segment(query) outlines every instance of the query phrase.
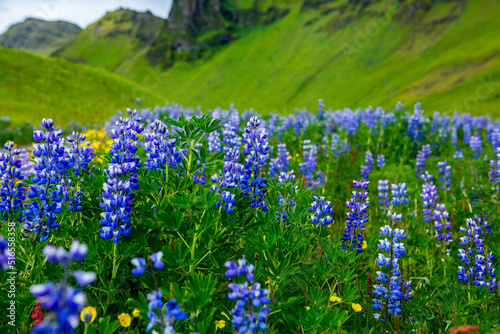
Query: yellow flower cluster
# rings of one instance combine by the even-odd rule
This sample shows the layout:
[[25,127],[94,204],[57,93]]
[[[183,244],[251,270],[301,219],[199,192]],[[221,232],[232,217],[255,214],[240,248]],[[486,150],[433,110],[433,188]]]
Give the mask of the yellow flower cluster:
[[121,313],[118,317],[118,321],[119,320],[122,327],[128,328],[130,326],[131,322],[131,316],[129,314],[125,313]]
[[94,149],[95,153],[95,162],[102,162],[104,156],[108,151],[110,146],[113,142],[113,140],[106,136],[104,128],[98,130],[92,129],[88,130],[85,134],[88,141],[90,141],[91,145]]

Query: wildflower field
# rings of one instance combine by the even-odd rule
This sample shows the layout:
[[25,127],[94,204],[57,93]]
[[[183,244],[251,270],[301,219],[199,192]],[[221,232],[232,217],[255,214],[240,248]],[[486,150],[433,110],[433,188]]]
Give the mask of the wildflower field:
[[288,117],[272,113],[262,117],[252,110],[193,110],[174,104],[150,109],[128,110],[113,117],[99,129],[64,130],[47,117],[33,133],[33,146],[18,146],[9,140],[0,154],[0,283],[1,333],[290,333],[500,333],[500,296],[494,268],[499,265],[500,121],[483,115],[424,113],[420,105],[329,111],[320,99],[317,111],[297,110]]

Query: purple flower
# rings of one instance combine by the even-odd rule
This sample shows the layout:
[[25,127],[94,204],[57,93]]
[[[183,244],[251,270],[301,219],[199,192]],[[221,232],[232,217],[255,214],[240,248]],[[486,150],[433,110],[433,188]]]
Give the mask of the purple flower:
[[[407,237],[401,229],[393,229],[393,221],[398,221],[402,218],[400,214],[394,214],[389,211],[388,216],[390,219],[390,225],[386,225],[380,228],[380,235],[388,238],[379,241],[378,248],[384,253],[380,253],[376,259],[376,263],[378,267],[376,282],[380,284],[375,284],[373,293],[376,298],[374,298],[372,308],[375,310],[383,311],[386,306],[389,314],[398,315],[402,313],[402,306],[401,301],[411,298],[411,291],[408,290],[411,286],[411,281],[405,281],[400,271],[398,261],[400,257],[405,255],[406,251],[404,245],[401,241]],[[384,315],[378,314],[374,314],[375,318],[380,321],[385,321]]]
[[21,150],[14,148],[14,142],[8,141],[4,146],[6,152],[0,152],[0,218],[5,221],[14,219],[21,220],[21,217],[23,201],[26,197],[24,193],[23,181],[24,177],[21,171],[22,163],[19,157]]
[[[365,229],[365,224],[368,220],[367,210],[369,206],[369,202],[367,201],[368,193],[367,191],[357,191],[353,191],[351,200],[347,201],[346,206],[351,211],[347,213],[347,223],[342,237],[343,243],[343,247],[346,248],[356,249],[358,253],[363,253],[362,244],[363,239],[362,230]],[[361,190],[366,190],[369,183],[368,181],[353,181],[354,187]]]
[[116,123],[116,128],[111,131],[111,138],[114,142],[112,143],[110,153],[112,157],[111,162],[106,170],[107,180],[103,186],[103,203],[100,203],[100,207],[105,210],[102,214],[100,233],[102,239],[112,239],[115,244],[119,242],[120,237],[129,235],[131,231],[131,226],[130,217],[134,196],[134,191],[139,188],[138,179],[135,172],[141,167],[140,158],[136,155],[138,136],[143,130],[136,110],[132,111],[128,109],[129,118],[120,118]]
[[330,225],[333,221],[330,215],[334,213],[331,208],[330,201],[325,201],[325,197],[319,197],[313,196],[313,202],[309,210],[314,212],[311,218],[311,224],[315,224],[319,223],[321,226]]
[[253,281],[254,278],[252,265],[246,265],[246,261],[244,257],[243,259],[238,260],[238,265],[233,261],[226,262],[225,266],[229,269],[226,273],[227,278],[232,278],[241,275],[245,275],[246,280],[243,284],[231,283],[228,286],[231,291],[227,294],[230,300],[236,300],[235,307],[230,311],[233,316],[232,322],[235,332],[241,334],[254,333],[259,330],[264,331],[267,329],[267,316],[271,310],[266,306],[272,301],[268,298],[269,290],[260,288],[261,286],[258,282],[249,287],[249,281]]
[[58,227],[57,215],[62,212],[62,204],[65,197],[63,183],[64,175],[68,168],[68,162],[65,157],[64,139],[61,138],[62,130],[53,130],[54,122],[50,119],[43,119],[41,123],[46,131],[36,130],[33,135],[35,141],[43,143],[33,145],[34,149],[33,154],[35,157],[34,175],[30,178],[32,183],[27,193],[28,198],[32,200],[25,207],[24,213],[23,235],[26,237],[31,234],[36,239],[40,238],[42,242],[48,239],[49,229],[54,229]]
[[79,261],[83,260],[87,252],[87,246],[74,240],[69,251],[49,244],[45,246],[44,253],[49,261],[61,264],[64,269],[66,278],[60,283],[56,283],[49,281],[43,284],[34,285],[29,288],[31,292],[38,300],[44,309],[48,312],[42,321],[32,329],[31,333],[41,334],[50,333],[66,333],[70,334],[74,333],[79,323],[81,310],[85,307],[86,301],[86,297],[84,292],[76,288],[69,286],[66,277],[73,276],[79,285],[86,286],[92,283],[96,278],[96,273],[90,272],[76,271],[72,273],[68,272],[69,267],[73,261]]

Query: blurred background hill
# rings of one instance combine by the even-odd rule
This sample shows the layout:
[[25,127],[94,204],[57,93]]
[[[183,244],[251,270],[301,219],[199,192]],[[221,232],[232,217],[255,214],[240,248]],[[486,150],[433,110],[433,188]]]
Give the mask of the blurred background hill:
[[[48,104],[47,108],[62,108],[60,113],[71,113],[81,109],[81,101],[87,101],[89,108],[81,117],[91,119],[97,112],[107,116],[115,111],[105,109],[102,97],[93,110],[90,106],[95,100],[82,86],[77,77],[67,80],[48,78],[50,89],[34,89],[41,82],[33,81],[30,95],[12,94],[12,90],[27,89],[18,82],[50,65],[51,73],[59,73],[58,69],[69,68],[89,79],[97,74],[110,90],[100,90],[110,97],[114,89],[128,87],[128,100],[133,101],[133,89],[143,88],[145,106],[153,106],[157,99],[206,108],[226,107],[233,101],[238,109],[253,108],[264,114],[270,111],[282,113],[291,112],[297,107],[316,108],[319,97],[334,109],[349,107],[353,108],[379,104],[388,109],[400,101],[407,106],[420,100],[425,111],[487,113],[493,116],[500,116],[500,4],[491,0],[282,0],[175,0],[167,20],[156,17],[150,12],[139,12],[122,8],[107,13],[100,19],[84,29],[64,22],[37,22],[39,29],[22,29],[23,25],[34,25],[29,21],[13,26],[0,37],[0,46],[52,57],[46,58],[0,49],[0,72],[15,66],[7,85],[4,79],[0,85],[0,95],[7,100],[7,114],[19,113],[29,115],[31,106],[25,101],[13,100],[23,95],[38,100],[65,100],[59,95],[62,90],[79,87],[70,98],[73,102]],[[20,58],[26,66],[16,66]]]

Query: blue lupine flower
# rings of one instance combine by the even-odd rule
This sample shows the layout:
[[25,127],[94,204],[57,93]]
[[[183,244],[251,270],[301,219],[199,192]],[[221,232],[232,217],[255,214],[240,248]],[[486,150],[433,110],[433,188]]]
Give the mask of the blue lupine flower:
[[452,146],[456,148],[458,144],[457,128],[454,126],[453,125],[451,132],[451,138]]
[[426,159],[430,158],[431,154],[431,148],[430,144],[426,144],[428,145],[423,145],[422,148],[422,152],[424,155],[425,159]]
[[422,173],[425,169],[426,163],[425,153],[424,153],[421,151],[419,151],[416,158],[416,175],[419,179],[421,177]]
[[[215,184],[212,185],[212,191],[214,191],[220,196],[221,196],[219,201],[216,205],[217,209],[224,205],[226,212],[231,213],[234,211],[232,207],[236,203],[234,191],[242,187],[244,188],[248,185],[243,165],[230,161],[226,161],[224,164],[223,171],[219,171],[219,175],[215,174],[211,177],[211,181]],[[234,151],[238,155],[239,157],[239,151]]]
[[[182,321],[186,319],[188,315],[186,312],[182,312],[182,309],[175,299],[170,299],[164,306],[162,298],[162,293],[157,284],[156,277],[153,273],[153,276],[156,290],[147,294],[148,306],[148,312],[147,314],[149,321],[146,331],[148,332],[155,328],[159,325],[163,329],[163,333],[175,334],[174,325],[174,321]],[[135,267],[131,272],[136,276],[140,276],[144,273],[148,265],[143,258],[134,258],[131,262]],[[164,262],[162,261],[163,253],[160,251],[149,256],[152,263],[148,264],[157,269],[162,270],[164,267]]]
[[325,197],[319,197],[313,196],[313,202],[309,210],[314,212],[311,218],[311,224],[315,224],[319,223],[321,226],[330,225],[333,221],[330,215],[333,214],[332,207],[331,209],[330,201],[325,201]]
[[462,127],[463,131],[463,143],[464,145],[468,145],[470,141],[471,135],[471,130],[470,126],[468,122],[465,122]]
[[[378,258],[376,258],[376,262],[380,270],[377,273],[376,281],[380,284],[375,284],[373,293],[375,296],[372,307],[373,309],[382,311],[386,306],[389,314],[398,315],[402,313],[402,309],[401,300],[406,296],[406,301],[411,294],[408,290],[408,287],[411,286],[411,281],[405,281],[400,271],[398,261],[400,257],[406,254],[404,244],[400,241],[408,237],[404,234],[404,230],[393,228],[393,221],[400,221],[402,217],[401,214],[394,214],[389,211],[388,216],[390,219],[390,224],[380,228],[380,235],[388,237],[377,244],[380,250],[389,254],[387,257],[384,253],[379,253]],[[375,319],[381,321],[385,321],[385,316],[380,314],[374,314]],[[386,274],[383,270],[387,270]]]
[[[280,191],[277,197],[280,200],[279,203],[281,209],[277,210],[275,217],[283,222],[286,222],[289,216],[289,209],[293,213],[295,209],[296,204],[294,200],[290,198],[286,197],[285,200],[283,197]],[[290,183],[292,184],[296,182],[294,172],[293,170],[286,173],[282,172],[279,177],[278,184],[279,186],[283,187]],[[297,187],[293,188],[296,193]]]
[[12,269],[15,259],[14,253],[10,251],[8,241],[2,236],[0,236],[0,269],[7,271],[7,270]]
[[399,101],[398,101],[395,108],[396,110],[397,111],[402,110],[403,107],[401,102]]
[[384,167],[385,165],[385,155],[377,155],[377,164],[378,168]]
[[289,158],[290,154],[287,150],[286,148],[286,144],[278,144],[278,149],[277,158],[273,159],[270,164],[269,171],[269,177],[273,177],[279,175],[283,172],[288,172],[290,162]]
[[133,269],[132,272],[133,275],[138,276],[142,275],[145,272],[146,268],[146,261],[142,258],[135,258],[131,260],[132,266],[133,264],[136,268]]
[[323,178],[319,177],[314,177],[319,175],[316,173],[317,159],[317,146],[313,144],[312,145],[310,140],[304,140],[303,145],[303,157],[304,161],[299,164],[299,170],[305,177],[307,181],[307,185],[312,189],[320,188],[324,183]]
[[167,125],[160,120],[157,119],[150,124],[151,132],[144,135],[145,143],[145,150],[147,154],[145,169],[157,170],[165,172],[167,167],[170,168],[177,168],[178,163],[182,160],[182,156],[175,146],[176,144],[176,138],[170,138],[170,134]]
[[324,111],[325,105],[323,101],[323,99],[319,99],[318,105],[318,109],[317,116],[319,120],[323,120],[325,115]]
[[207,139],[208,143],[208,151],[211,153],[217,153],[222,151],[222,147],[220,137],[220,132],[217,130],[210,133],[209,134]]
[[379,200],[380,210],[387,210],[389,207],[390,203],[389,196],[388,191],[389,193],[389,181],[387,180],[379,180],[378,183],[378,196]]
[[496,153],[496,160],[490,160],[490,167],[491,167],[488,173],[490,177],[490,183],[498,196],[499,192],[500,194],[500,148],[497,148]]
[[[225,274],[229,279],[241,275],[245,275],[245,281],[243,284],[231,283],[228,286],[231,291],[228,295],[229,300],[236,300],[235,307],[230,311],[233,316],[232,322],[235,332],[239,334],[255,333],[260,330],[264,332],[267,328],[267,316],[271,310],[265,306],[269,304],[271,300],[267,297],[269,294],[269,290],[259,288],[262,286],[258,283],[254,283],[250,288],[249,281],[253,281],[254,277],[253,272],[253,265],[246,265],[246,258],[238,260],[238,265],[233,261],[228,261],[225,265],[228,269]],[[248,305],[248,310],[244,309]]]
[[253,116],[247,124],[242,142],[245,144],[243,153],[246,155],[245,172],[245,177],[248,182],[240,185],[241,189],[251,197],[252,201],[249,207],[256,208],[260,208],[266,213],[268,210],[265,200],[267,192],[266,188],[267,184],[266,179],[259,176],[265,163],[265,159],[269,151],[267,134],[264,129],[260,129],[260,122],[258,118]]
[[408,122],[408,128],[405,136],[410,136],[413,142],[416,143],[423,140],[424,134],[423,124],[424,120],[423,113],[420,103],[416,103],[414,108],[414,112],[412,116],[409,117]]
[[[358,253],[363,253],[362,245],[363,239],[362,231],[365,227],[365,224],[368,220],[367,210],[369,206],[369,201],[367,200],[368,192],[366,191],[357,191],[353,191],[351,200],[346,202],[346,208],[351,209],[347,214],[347,221],[345,230],[342,237],[344,249],[350,248],[352,249],[356,249]],[[354,188],[363,190],[367,189],[369,182],[367,181],[353,181]]]
[[401,183],[397,184],[392,184],[391,187],[391,195],[392,199],[391,203],[395,206],[397,206],[409,203],[407,196],[406,185],[405,183]]
[[143,130],[142,125],[139,121],[136,110],[132,111],[128,109],[130,117],[125,119],[121,118],[116,122],[116,128],[111,131],[111,137],[114,141],[111,146],[110,154],[112,155],[111,162],[106,170],[107,180],[103,186],[103,203],[100,203],[100,207],[104,210],[101,221],[100,236],[103,239],[112,239],[115,244],[119,242],[120,237],[129,235],[131,231],[131,226],[130,217],[134,196],[134,191],[139,188],[138,179],[136,176],[136,170],[141,167],[140,158],[136,155],[138,136]]
[[362,180],[367,180],[370,174],[372,173],[373,169],[373,155],[371,152],[367,151],[365,154],[365,165],[362,165],[361,168],[361,176]]
[[2,220],[15,219],[13,218],[22,219],[19,215],[21,213],[23,201],[25,198],[23,184],[24,177],[21,172],[22,163],[19,157],[21,150],[14,148],[14,142],[8,141],[4,146],[6,152],[0,152],[0,216]]
[[[67,136],[67,142],[71,144],[71,147],[65,150],[65,156],[68,162],[68,168],[73,168],[73,173],[76,177],[81,178],[81,175],[89,169],[89,164],[94,157],[94,149],[90,146],[90,142],[86,142],[84,147],[80,145],[84,143],[86,137],[84,134],[73,131],[71,135]],[[69,207],[70,211],[79,211],[83,210],[81,204],[81,196],[82,190],[75,191],[71,197],[69,195],[71,189],[72,183],[68,178],[63,177],[61,184],[63,187],[64,201],[69,203]],[[80,178],[76,181],[79,182]]]
[[475,159],[479,158],[481,156],[482,148],[482,142],[481,137],[479,133],[477,133],[471,138],[470,143],[470,147],[472,151],[472,158]]
[[424,207],[423,213],[425,222],[431,222],[434,215],[434,211],[436,207],[438,200],[438,195],[436,186],[432,182],[432,175],[429,174],[430,177],[426,178],[426,182],[422,185],[422,189],[421,196]]
[[467,234],[460,238],[460,246],[467,246],[467,249],[459,249],[458,255],[463,265],[458,267],[457,278],[466,283],[471,281],[478,286],[487,286],[490,292],[494,292],[498,285],[496,282],[496,274],[492,264],[494,257],[491,252],[485,255],[483,239],[486,233],[489,233],[488,224],[484,224],[480,216],[475,216],[475,219],[467,218],[466,227],[460,227],[460,232]]
[[237,135],[237,128],[230,124],[225,123],[222,134],[223,140],[222,139],[223,148],[222,148],[226,155],[223,159],[225,161],[230,161],[237,162],[237,160],[230,159],[230,151],[232,155],[236,154],[232,151],[238,151],[238,157],[240,148],[241,142]]
[[35,157],[35,173],[31,178],[32,184],[27,192],[27,196],[33,201],[27,204],[23,212],[24,216],[23,233],[24,236],[33,235],[35,239],[39,238],[44,242],[48,237],[49,233],[49,229],[54,229],[58,227],[57,215],[62,212],[62,204],[64,197],[64,189],[61,183],[63,176],[66,172],[68,167],[68,162],[64,156],[64,141],[61,137],[62,130],[54,131],[54,123],[52,119],[43,119],[41,123],[46,132],[39,130],[34,131],[33,135],[35,142],[46,142],[43,144],[33,144],[34,149],[33,154]]
[[[69,162],[69,167],[74,169],[74,175],[77,176],[81,175],[83,172],[88,170],[89,164],[95,156],[94,149],[90,146],[90,142],[85,142],[86,137],[85,134],[73,131],[71,135],[67,136],[66,141],[71,144],[71,149],[66,151],[66,155]],[[85,146],[81,145],[85,143]]]
[[334,133],[332,135],[330,146],[331,153],[334,158],[338,157],[348,150],[347,143],[346,141],[342,142],[340,141],[340,137],[338,134]]
[[86,286],[92,283],[96,278],[96,273],[90,272],[76,271],[72,273],[68,271],[71,264],[76,261],[82,261],[86,256],[88,251],[86,245],[74,240],[69,251],[53,245],[46,245],[43,252],[48,261],[61,264],[65,272],[65,278],[61,283],[56,283],[49,281],[43,284],[30,286],[31,293],[36,296],[43,308],[48,311],[43,320],[31,330],[32,334],[58,333],[65,334],[70,334],[74,333],[79,323],[81,310],[85,307],[86,301],[85,293],[78,289],[68,285],[67,278],[72,275],[80,286]]
[[[148,307],[148,313],[147,313],[149,321],[146,331],[148,332],[160,325],[161,328],[164,328],[163,333],[166,334],[175,334],[175,329],[174,327],[175,321],[184,321],[188,316],[188,312],[182,312],[182,306],[174,299],[169,300],[164,306],[162,299],[162,293],[159,289],[146,295],[149,302]],[[161,320],[157,312],[163,312]]]
[[455,161],[456,160],[461,159],[464,157],[463,154],[463,149],[456,149],[453,157]]
[[439,181],[444,183],[441,185],[441,189],[445,189],[448,191],[450,190],[451,182],[451,167],[446,160],[442,162],[438,162],[439,174],[440,176]]
[[[448,221],[450,218],[449,214],[446,210],[445,204],[437,203],[433,213],[434,227],[436,230],[436,238],[440,241],[444,241],[445,245],[446,244],[451,241],[452,237],[451,230],[450,232],[451,227],[451,223]],[[441,251],[445,252],[445,248]]]

